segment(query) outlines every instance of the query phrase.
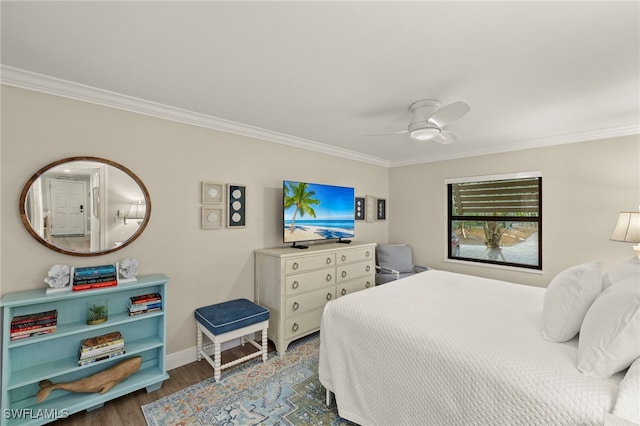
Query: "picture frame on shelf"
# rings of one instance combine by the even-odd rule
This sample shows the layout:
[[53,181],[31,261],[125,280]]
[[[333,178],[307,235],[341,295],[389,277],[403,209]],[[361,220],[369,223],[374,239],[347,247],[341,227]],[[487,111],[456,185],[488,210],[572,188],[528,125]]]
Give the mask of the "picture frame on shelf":
[[216,182],[209,182],[203,181],[201,184],[201,203],[208,205],[220,205],[224,204],[224,184]]
[[378,221],[382,221],[386,220],[386,199],[377,199],[376,206],[377,204],[376,215],[376,220]]
[[223,227],[224,221],[224,206],[218,207],[201,207],[201,227],[203,230],[218,229]]
[[355,212],[354,214],[355,220],[365,220],[366,211],[366,207],[365,198],[363,197],[355,197]]
[[227,216],[227,227],[232,228],[242,228],[246,227],[246,186],[238,184],[230,183],[227,186],[227,201],[228,199],[227,208],[228,213]]

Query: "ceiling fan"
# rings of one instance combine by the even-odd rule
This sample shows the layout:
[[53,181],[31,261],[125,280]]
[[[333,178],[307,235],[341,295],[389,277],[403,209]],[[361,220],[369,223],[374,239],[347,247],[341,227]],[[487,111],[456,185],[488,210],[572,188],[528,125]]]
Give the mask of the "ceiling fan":
[[402,131],[380,134],[378,135],[399,134],[408,133],[412,139],[421,142],[431,140],[443,144],[449,144],[459,140],[458,136],[454,132],[444,129],[445,126],[461,118],[470,111],[470,105],[460,101],[441,107],[441,101],[432,99],[427,99],[412,103],[409,107],[412,117],[407,129]]

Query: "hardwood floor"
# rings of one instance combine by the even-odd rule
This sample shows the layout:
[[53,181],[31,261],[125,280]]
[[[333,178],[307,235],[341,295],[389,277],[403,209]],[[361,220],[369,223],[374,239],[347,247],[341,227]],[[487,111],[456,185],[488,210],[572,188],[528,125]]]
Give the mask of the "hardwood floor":
[[[169,371],[170,378],[164,382],[161,388],[157,391],[149,393],[142,389],[119,398],[109,401],[101,408],[90,412],[84,411],[74,414],[65,419],[58,420],[49,424],[59,426],[82,426],[86,425],[109,426],[131,426],[146,425],[141,406],[169,395],[189,386],[212,377],[214,373],[212,367],[203,359],[199,362],[194,362]],[[230,349],[222,353],[222,363],[241,357],[254,350],[253,346],[247,344],[245,347],[239,346]],[[233,371],[233,367],[222,371],[222,381],[226,373]],[[269,341],[269,352],[276,351],[273,343]]]

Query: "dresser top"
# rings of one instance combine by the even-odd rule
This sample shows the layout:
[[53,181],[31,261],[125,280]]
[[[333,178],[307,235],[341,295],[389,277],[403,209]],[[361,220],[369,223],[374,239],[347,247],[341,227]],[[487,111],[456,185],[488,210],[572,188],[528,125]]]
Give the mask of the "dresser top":
[[255,250],[253,253],[270,256],[278,256],[282,257],[307,255],[316,254],[354,249],[360,249],[368,247],[374,248],[377,244],[375,243],[353,241],[350,243],[336,243],[338,242],[316,244],[310,245],[306,249],[302,249],[290,246],[260,249]]

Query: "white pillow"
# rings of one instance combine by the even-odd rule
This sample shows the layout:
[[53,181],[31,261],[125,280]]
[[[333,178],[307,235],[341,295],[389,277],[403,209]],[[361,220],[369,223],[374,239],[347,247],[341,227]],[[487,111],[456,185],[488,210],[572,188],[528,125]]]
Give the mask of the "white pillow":
[[615,284],[603,292],[595,301],[585,316],[580,332],[578,351],[578,370],[589,376],[601,378],[607,378],[628,367],[636,358],[640,357],[640,284],[635,277],[630,277]]
[[630,366],[619,386],[619,390],[614,409],[613,414],[620,418],[636,424],[640,424],[640,358],[637,358]]
[[634,276],[640,283],[640,258],[636,256],[612,268],[603,275],[603,291],[612,285],[629,277]]
[[543,331],[542,335],[545,339],[557,342],[565,342],[573,338],[579,331],[586,312],[596,298],[601,293],[602,285],[602,267],[600,262],[595,261],[572,267],[560,273],[551,281],[546,290],[543,302]]

